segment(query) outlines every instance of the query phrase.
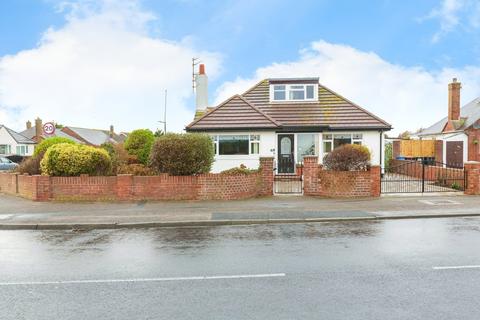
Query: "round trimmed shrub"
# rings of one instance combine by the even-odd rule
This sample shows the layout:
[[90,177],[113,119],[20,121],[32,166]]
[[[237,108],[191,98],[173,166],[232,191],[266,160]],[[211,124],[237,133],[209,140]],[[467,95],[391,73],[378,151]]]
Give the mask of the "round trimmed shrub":
[[147,164],[148,162],[152,146],[155,140],[155,137],[152,131],[148,129],[139,129],[131,132],[128,136],[124,144],[124,147],[130,155],[133,155],[137,157],[139,162],[143,164]]
[[347,144],[339,147],[335,149],[327,155],[325,157],[323,161],[324,167],[329,170],[340,171],[364,171],[369,169],[370,163],[370,152],[368,148],[364,146],[359,145]]
[[190,175],[206,173],[210,171],[214,158],[214,147],[210,136],[205,134],[193,133],[179,134],[169,133],[157,138],[153,146],[150,158],[150,166],[158,172],[163,173],[167,173],[171,175]]
[[33,155],[33,157],[39,157],[37,156],[43,157],[43,155],[47,150],[50,147],[56,144],[64,143],[69,144],[76,144],[73,140],[63,137],[53,137],[42,140],[37,146],[36,145]]
[[63,144],[57,144],[48,148],[40,164],[41,168],[42,174],[54,176],[79,176],[80,174],[97,175],[107,175],[111,173],[111,158],[106,150],[89,146],[65,143]]

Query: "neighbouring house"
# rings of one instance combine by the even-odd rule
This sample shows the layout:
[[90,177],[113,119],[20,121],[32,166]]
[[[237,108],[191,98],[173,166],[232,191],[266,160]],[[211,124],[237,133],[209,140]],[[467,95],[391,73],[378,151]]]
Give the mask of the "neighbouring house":
[[68,138],[78,143],[80,143],[95,146],[100,146],[101,144],[109,142],[114,143],[120,143],[125,141],[127,134],[123,133],[118,134],[114,132],[114,127],[110,126],[109,130],[94,129],[65,126],[56,129],[54,135],[46,135],[43,131],[43,124],[41,118],[36,118],[34,127],[30,121],[26,121],[26,130],[22,131],[21,134],[39,143],[43,139],[54,136]]
[[14,155],[19,156],[28,156],[32,155],[34,150],[35,142],[27,137],[3,125],[0,125],[0,156],[10,156]]
[[208,108],[208,81],[204,65],[200,65],[196,80],[196,108],[195,119],[186,128],[187,132],[202,132],[211,135],[215,148],[215,161],[211,172],[219,172],[242,164],[250,168],[258,168],[260,157],[274,157],[276,161],[276,172],[280,174],[296,174],[297,164],[303,163],[303,157],[307,155],[317,155],[321,164],[324,156],[334,149],[345,144],[360,144],[369,148],[372,156],[372,164],[381,166],[384,162],[384,133],[391,129],[391,125],[354,103],[319,83],[319,78],[279,78],[262,80],[244,93],[235,95],[213,108]]
[[436,140],[435,147],[436,160],[450,166],[461,166],[468,161],[480,161],[480,96],[462,107],[461,108],[461,97],[460,93],[461,89],[461,84],[455,77],[452,82],[448,85],[448,112],[447,116],[429,127],[416,134],[416,138],[424,140]]

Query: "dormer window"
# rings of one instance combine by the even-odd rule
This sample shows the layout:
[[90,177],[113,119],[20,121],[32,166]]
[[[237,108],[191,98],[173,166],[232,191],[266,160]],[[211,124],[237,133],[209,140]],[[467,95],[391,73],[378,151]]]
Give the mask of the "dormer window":
[[270,95],[271,101],[275,102],[290,101],[313,101],[317,100],[317,88],[318,88],[316,84],[274,84],[270,86]]

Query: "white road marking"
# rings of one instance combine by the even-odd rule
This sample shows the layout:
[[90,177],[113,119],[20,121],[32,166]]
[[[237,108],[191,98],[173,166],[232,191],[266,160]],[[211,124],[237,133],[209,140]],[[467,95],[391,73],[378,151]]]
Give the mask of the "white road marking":
[[234,275],[205,276],[177,277],[155,278],[144,278],[122,279],[93,279],[77,280],[43,281],[19,282],[6,282],[0,283],[0,286],[34,285],[48,285],[75,284],[104,283],[140,282],[151,282],[174,281],[183,281],[206,280],[235,279],[262,278],[280,277],[284,277],[287,275],[284,273],[275,273],[271,274],[256,274]]
[[458,269],[471,269],[480,268],[480,265],[465,265],[463,266],[443,266],[433,267],[434,270],[441,270]]

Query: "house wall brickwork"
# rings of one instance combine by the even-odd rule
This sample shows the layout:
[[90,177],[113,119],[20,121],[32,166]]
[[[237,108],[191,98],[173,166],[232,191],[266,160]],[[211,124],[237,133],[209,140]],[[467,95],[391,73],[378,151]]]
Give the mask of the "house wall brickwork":
[[381,175],[380,166],[373,166],[367,171],[346,171],[348,172],[324,170],[322,166],[318,164],[318,156],[306,156],[304,159],[304,194],[312,196],[339,197],[376,197],[380,196],[381,185],[380,183]]

